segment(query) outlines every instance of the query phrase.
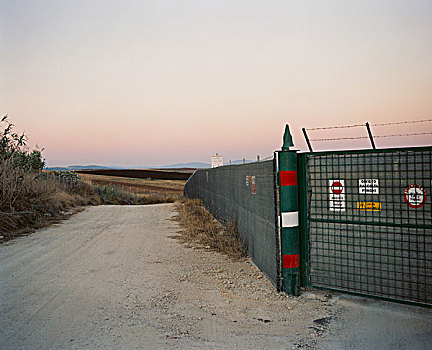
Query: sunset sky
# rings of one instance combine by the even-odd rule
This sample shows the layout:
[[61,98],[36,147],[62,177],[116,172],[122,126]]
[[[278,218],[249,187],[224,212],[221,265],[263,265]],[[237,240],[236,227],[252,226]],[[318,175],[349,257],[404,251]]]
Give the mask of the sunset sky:
[[[43,147],[48,166],[87,164],[130,166],[160,165],[192,161],[210,161],[210,156],[218,151],[227,160],[270,156],[281,144],[285,123],[290,124],[296,148],[306,150],[301,128],[369,123],[373,124],[432,119],[432,0],[315,1],[263,0],[130,1],[76,0],[0,0],[0,113],[9,115],[18,132],[25,130],[33,144]],[[432,122],[388,127],[374,126],[373,133],[377,135],[424,132],[432,132]],[[432,134],[414,137],[380,138],[376,140],[378,147],[423,145],[432,143]],[[309,132],[311,138],[367,136],[364,128]],[[370,146],[367,140],[353,142],[314,143],[317,150]]]

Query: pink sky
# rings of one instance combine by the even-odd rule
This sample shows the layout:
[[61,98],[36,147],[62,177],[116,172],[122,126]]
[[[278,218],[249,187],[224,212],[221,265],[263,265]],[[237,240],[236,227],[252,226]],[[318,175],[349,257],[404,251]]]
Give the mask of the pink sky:
[[[297,149],[307,150],[300,129],[324,126],[432,119],[432,1],[235,1],[52,1],[26,0],[0,2],[0,114],[8,114],[18,131],[25,130],[32,142],[45,148],[44,154],[48,165],[95,164],[130,166],[159,165],[191,161],[209,161],[211,155],[217,152],[227,160],[270,156],[281,145],[285,122],[290,124]],[[375,140],[379,147],[430,145],[431,135],[420,137]],[[374,134],[381,134],[432,131],[432,123],[374,128]],[[337,144],[314,143],[317,150],[349,147],[370,147],[367,141]],[[346,131],[311,132],[311,137],[344,136]],[[364,136],[366,131],[358,129],[355,133]]]

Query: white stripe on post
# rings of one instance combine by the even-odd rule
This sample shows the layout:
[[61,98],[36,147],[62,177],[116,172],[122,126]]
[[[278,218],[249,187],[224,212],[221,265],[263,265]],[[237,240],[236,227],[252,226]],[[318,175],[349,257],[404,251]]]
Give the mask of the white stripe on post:
[[299,226],[299,218],[298,211],[294,211],[296,212],[285,212],[281,213],[282,225],[282,227],[294,227]]

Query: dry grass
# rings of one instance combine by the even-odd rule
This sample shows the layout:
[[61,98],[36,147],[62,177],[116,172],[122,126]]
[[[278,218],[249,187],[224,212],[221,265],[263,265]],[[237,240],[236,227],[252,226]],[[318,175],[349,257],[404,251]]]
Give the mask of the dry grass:
[[132,193],[125,191],[119,186],[105,185],[103,186],[93,186],[94,192],[99,198],[101,204],[120,205],[144,205],[151,204],[168,203],[172,203],[179,199],[180,199],[181,195],[162,193],[154,193],[146,194]]
[[26,171],[16,165],[13,157],[5,159],[0,157],[0,243],[24,234],[31,233],[33,229],[45,226],[46,222],[52,222],[64,217],[64,211],[75,211],[77,207],[90,204],[98,204],[99,200],[96,196],[88,194],[93,193],[91,187],[81,182],[74,185],[67,190],[64,184],[37,172],[32,172]]
[[115,186],[119,188],[124,192],[127,192],[135,194],[158,194],[162,193],[176,195],[182,195],[184,185],[186,181],[182,180],[164,180],[146,179],[130,178],[111,176],[88,174],[79,173],[80,177],[96,186]]
[[226,254],[231,258],[235,260],[241,259],[247,257],[247,248],[245,242],[242,242],[238,234],[236,221],[230,221],[224,226],[211,215],[209,211],[202,206],[199,200],[185,199],[176,203],[176,209],[178,214],[175,218],[179,223],[183,230],[180,232],[180,236],[176,237],[184,243],[194,242],[206,247]]
[[[165,186],[169,191],[145,193],[128,192],[117,185],[96,185],[90,181],[83,181],[73,173],[69,174],[65,173],[54,175],[48,172],[27,172],[20,168],[15,166],[13,158],[5,159],[0,158],[0,243],[34,231],[36,229],[70,216],[63,213],[77,211],[81,206],[105,204],[124,205],[138,205],[164,203],[172,203],[182,197],[178,189],[181,184],[170,181]],[[74,175],[75,179],[68,179],[68,175]],[[158,185],[162,188],[164,184],[158,181]]]

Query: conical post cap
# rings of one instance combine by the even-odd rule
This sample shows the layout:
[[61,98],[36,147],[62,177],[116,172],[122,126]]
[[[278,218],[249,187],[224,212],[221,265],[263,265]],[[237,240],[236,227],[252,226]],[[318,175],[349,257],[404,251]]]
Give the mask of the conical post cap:
[[289,126],[290,125],[286,124],[283,140],[282,150],[289,150],[291,146],[292,147],[294,146],[291,133],[290,132]]

